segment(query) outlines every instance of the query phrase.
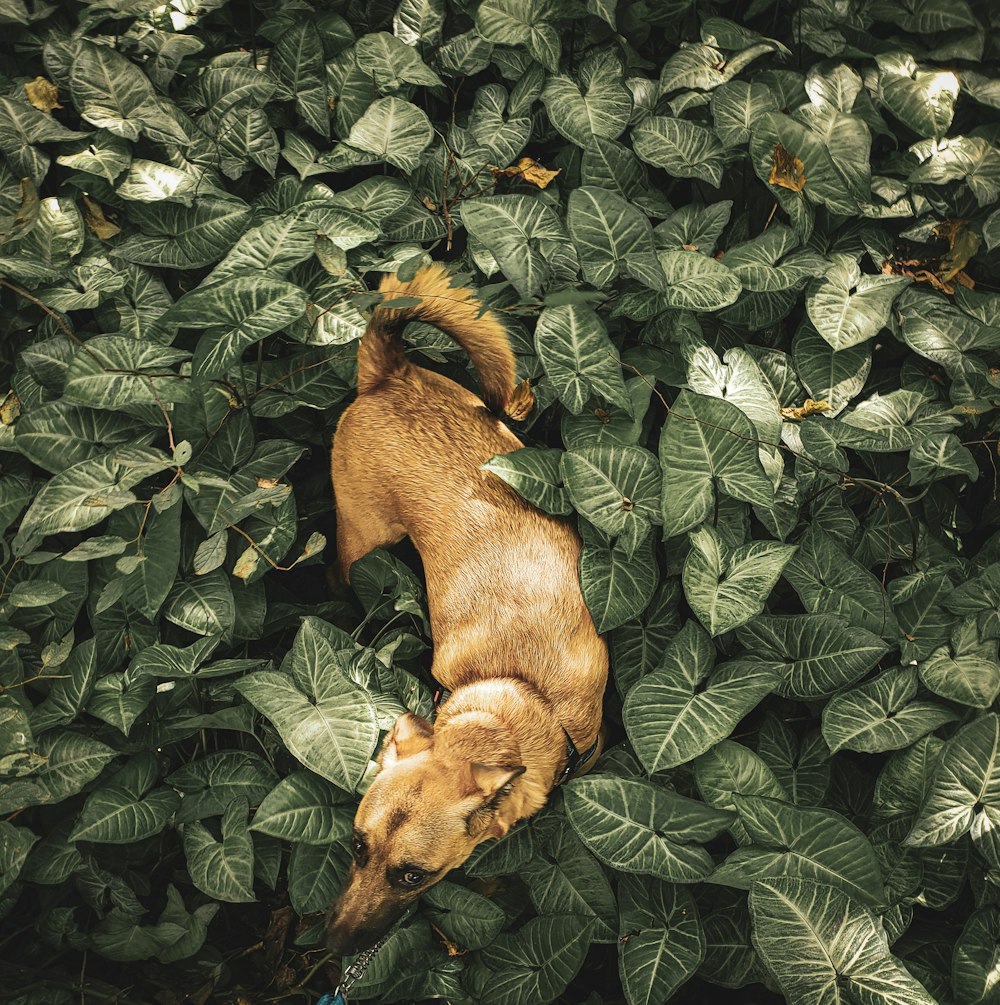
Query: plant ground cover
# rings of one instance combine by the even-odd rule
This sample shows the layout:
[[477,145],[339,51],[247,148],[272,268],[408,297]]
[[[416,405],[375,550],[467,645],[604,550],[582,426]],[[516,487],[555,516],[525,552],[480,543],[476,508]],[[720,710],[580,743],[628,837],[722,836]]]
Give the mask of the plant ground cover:
[[[729,4],[682,0],[172,0],[0,0],[0,366],[8,392],[0,412],[0,1000],[20,1004],[314,1001],[338,976],[319,944],[322,916],[346,873],[353,808],[381,734],[404,709],[431,714],[430,644],[418,558],[408,545],[364,558],[345,593],[330,575],[334,535],[327,455],[338,416],[353,395],[355,351],[379,274],[442,258],[504,318],[539,405],[519,431],[528,447],[487,466],[537,506],[579,521],[583,595],[613,654],[606,710],[612,743],[594,772],[557,791],[547,809],[434,888],[376,958],[353,997],[381,1002],[538,1003],[788,1002],[792,1005],[996,1005],[1000,1000],[1000,509],[997,502],[1000,383],[1000,8],[983,0],[744,0]],[[436,331],[411,329],[412,357],[475,387],[461,352]]]

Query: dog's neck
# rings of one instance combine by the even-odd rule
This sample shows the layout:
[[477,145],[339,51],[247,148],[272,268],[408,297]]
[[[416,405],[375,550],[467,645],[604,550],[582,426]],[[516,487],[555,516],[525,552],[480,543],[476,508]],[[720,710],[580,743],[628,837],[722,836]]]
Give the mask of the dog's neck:
[[[554,714],[551,703],[533,686],[518,678],[509,677],[481,680],[457,688],[440,707],[435,724],[435,737],[446,742],[458,731],[468,730],[472,735],[493,729],[503,730],[511,736],[519,749],[520,763],[527,769],[515,782],[511,793],[502,804],[500,814],[509,825],[536,812],[544,805],[555,781],[565,765],[567,756],[564,730]],[[500,751],[489,748],[480,750],[466,749],[462,754],[469,759],[493,763]]]

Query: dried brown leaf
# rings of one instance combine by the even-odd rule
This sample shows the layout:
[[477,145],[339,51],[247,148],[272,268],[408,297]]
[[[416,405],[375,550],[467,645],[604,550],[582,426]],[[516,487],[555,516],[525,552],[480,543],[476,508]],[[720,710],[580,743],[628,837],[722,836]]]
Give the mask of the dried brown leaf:
[[801,192],[805,186],[806,178],[804,164],[801,160],[790,153],[782,144],[778,143],[774,148],[771,171],[768,180],[770,184],[788,189],[794,192]]

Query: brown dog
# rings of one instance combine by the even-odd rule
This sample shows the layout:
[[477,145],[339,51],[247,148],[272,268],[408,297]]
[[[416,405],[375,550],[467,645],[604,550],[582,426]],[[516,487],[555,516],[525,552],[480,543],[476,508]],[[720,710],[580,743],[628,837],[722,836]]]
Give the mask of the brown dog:
[[[452,288],[445,268],[434,265],[420,269],[409,283],[388,276],[379,287],[386,304],[404,297],[419,299],[418,306],[376,307],[358,350],[358,398],[345,412],[336,431],[332,458],[340,567],[346,580],[352,563],[373,549],[411,537],[423,560],[434,649],[432,676],[451,693],[432,723],[410,713],[402,715],[383,744],[379,770],[357,811],[350,877],[327,922],[327,947],[341,955],[372,945],[422,892],[465,861],[479,842],[504,835],[514,823],[538,811],[580,751],[586,751],[584,770],[597,758],[608,654],[582,598],[577,569],[581,543],[571,523],[539,512],[497,477],[480,469],[489,458],[523,446],[498,417],[509,406],[515,387],[515,362],[503,324],[466,289]],[[427,322],[450,335],[467,351],[478,373],[485,400],[444,377],[406,360],[400,335],[409,321]]]

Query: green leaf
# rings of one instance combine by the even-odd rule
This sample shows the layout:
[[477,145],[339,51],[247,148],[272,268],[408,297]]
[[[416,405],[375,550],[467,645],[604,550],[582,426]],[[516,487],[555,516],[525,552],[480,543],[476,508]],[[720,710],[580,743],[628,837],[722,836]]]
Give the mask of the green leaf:
[[136,497],[129,490],[150,475],[164,469],[167,465],[156,452],[148,448],[122,446],[94,459],[81,461],[50,479],[40,491],[22,519],[14,547],[22,547],[35,538],[54,533],[83,530],[99,522],[115,510],[131,504]]
[[149,925],[141,925],[136,921],[135,913],[116,906],[89,932],[89,939],[94,949],[108,959],[124,962],[143,960],[166,953],[173,946],[180,942],[188,933],[186,926],[171,921]]
[[411,45],[386,32],[377,32],[363,35],[355,46],[355,57],[358,68],[367,76],[371,77],[380,93],[390,93],[398,91],[407,83],[429,87],[442,86],[441,78],[424,63]]
[[889,276],[864,276],[853,259],[841,255],[827,271],[823,278],[814,280],[809,284],[806,294],[806,307],[809,318],[816,330],[834,350],[842,350],[870,340],[883,328],[887,326],[892,303],[909,281],[907,277]]
[[[218,636],[199,639],[188,647],[179,647],[158,643],[146,647],[133,658],[129,668],[133,675],[146,674],[162,679],[183,679],[193,676],[218,646],[221,640]],[[212,677],[211,671],[205,670],[199,676]]]
[[119,754],[108,746],[90,737],[64,730],[45,734],[38,742],[37,751],[45,760],[44,768],[33,777],[40,785],[39,797],[31,804],[46,803],[56,803],[79,792],[100,773],[104,766]]
[[958,730],[947,742],[938,760],[925,798],[911,830],[903,844],[924,847],[933,847],[953,841],[972,829],[974,840],[1000,825],[1000,715],[988,713]]
[[306,307],[306,293],[297,286],[281,280],[248,275],[202,286],[181,298],[159,318],[159,325],[209,330],[199,343],[195,354],[194,371],[197,375],[211,377],[223,376],[232,365],[238,362],[245,349],[286,326],[302,315]]
[[[494,974],[481,1000],[484,1005],[527,1005],[552,1001],[563,991],[582,966],[586,954],[593,921],[579,916],[559,914],[542,916],[530,920],[514,933],[503,933],[481,953],[480,960]],[[496,3],[503,0],[487,0]]]
[[393,18],[393,32],[396,37],[408,45],[415,45],[421,42],[434,46],[440,46],[445,16],[445,7],[444,0],[402,0]]
[[332,645],[306,622],[297,635],[286,661],[288,673],[259,672],[243,677],[236,686],[240,693],[272,722],[289,750],[304,766],[348,792],[353,792],[366,769],[378,737],[377,716],[371,698],[339,672]]
[[232,586],[228,576],[221,570],[217,570],[191,580],[176,580],[164,603],[163,616],[169,621],[194,633],[206,636],[222,635],[225,639],[230,637],[234,629],[236,614],[236,605]]
[[255,901],[253,890],[253,845],[247,826],[248,809],[245,800],[237,799],[230,803],[223,816],[221,824],[221,840],[217,840],[204,824],[197,821],[185,823],[183,833],[183,845],[188,871],[195,886],[213,899],[231,903],[246,903]]
[[726,737],[736,725],[777,684],[778,676],[772,665],[746,660],[738,660],[723,664],[713,672],[714,648],[707,634],[689,621],[664,651],[659,667],[639,680],[631,689],[623,707],[623,722],[634,749],[649,773],[654,774],[690,761]]
[[136,157],[130,163],[127,172],[116,186],[115,191],[120,198],[130,201],[150,203],[163,202],[177,202],[187,206],[191,206],[197,193],[198,185],[197,178],[186,171],[161,163]]
[[[244,277],[249,273],[260,272],[276,279],[283,278],[293,266],[311,257],[315,249],[317,236],[317,227],[312,217],[321,215],[324,219],[334,212],[334,207],[325,207],[315,214],[311,213],[312,205],[308,203],[281,216],[273,217],[246,231],[232,249],[213,270],[195,293],[229,279]],[[373,239],[378,232],[371,224],[358,228],[356,214],[338,208],[335,221],[341,225],[339,235]],[[202,325],[184,325],[190,327],[213,327],[215,321],[202,319]]]
[[617,539],[627,558],[632,558],[637,547],[646,539],[653,524],[661,523],[659,508],[660,485],[659,468],[655,457],[640,447],[625,446],[585,447],[562,454],[561,469],[567,493],[577,511],[606,534]]
[[[422,902],[432,923],[452,941],[465,948],[472,949],[481,949],[490,945],[501,932],[507,920],[502,908],[486,897],[456,883],[445,881],[433,886],[422,895]],[[545,909],[539,905],[540,914],[573,913]],[[601,878],[614,905],[613,897],[602,873]],[[590,859],[596,869],[601,869]]]
[[674,178],[698,178],[717,188],[721,185],[723,166],[723,146],[713,130],[683,119],[665,116],[651,116],[634,129],[632,135],[635,152],[642,160],[664,170]]
[[304,771],[297,771],[285,778],[264,798],[253,817],[250,830],[285,840],[307,844],[325,845],[347,836],[352,832],[353,822],[350,808],[344,805],[342,793],[323,779]]
[[[865,122],[857,115],[844,113],[829,104],[819,105],[810,103],[801,105],[791,116],[777,112],[767,112],[754,123],[751,138],[751,154],[754,167],[762,181],[768,182],[774,161],[774,150],[778,144],[803,163],[805,180],[802,195],[811,202],[826,205],[831,212],[847,215],[857,213],[862,203],[871,200],[871,135]],[[768,192],[775,194],[788,190],[771,185]]]
[[66,400],[103,409],[118,409],[130,404],[184,401],[188,399],[190,391],[187,381],[171,369],[173,365],[190,357],[186,352],[122,336],[99,336],[91,339],[75,353],[68,370],[65,388]]
[[16,881],[22,870],[32,847],[40,838],[27,828],[14,826],[7,821],[0,821],[0,892],[4,892]]
[[575,415],[581,414],[590,396],[597,395],[630,411],[632,402],[627,393],[618,356],[602,321],[592,309],[581,304],[564,304],[544,308],[539,317],[535,332],[535,347],[546,374],[569,411]]
[[39,580],[24,580],[14,586],[10,592],[7,599],[15,608],[26,608],[44,606],[55,602],[67,595],[68,591],[62,586],[56,583]]
[[606,287],[616,276],[630,277],[655,290],[664,289],[665,281],[663,271],[656,257],[651,226],[643,213],[612,191],[588,186],[582,186],[570,192],[566,224],[578,253],[585,280],[600,288]]
[[189,913],[186,909],[182,897],[174,886],[167,886],[167,903],[159,919],[159,926],[176,925],[184,929],[185,935],[158,953],[158,960],[166,964],[191,957],[201,949],[206,939],[209,924],[219,911],[220,904],[204,904]]
[[548,10],[547,5],[539,0],[483,0],[476,11],[475,20],[476,32],[488,41],[504,45],[526,45],[530,54],[547,69],[556,72],[560,48],[560,42],[557,30],[543,19]]
[[917,691],[917,672],[909,666],[884,672],[868,683],[832,698],[823,710],[823,736],[834,753],[842,749],[873,753],[904,748],[957,716],[950,709],[933,702],[913,701]]
[[956,702],[978,708],[989,708],[1000,694],[1000,663],[996,639],[981,640],[974,622],[970,619],[955,627],[949,644],[938,647],[919,666],[920,679],[925,686],[936,694]]
[[791,1005],[847,1005],[852,1001],[906,1005],[934,1005],[930,995],[889,952],[886,934],[879,920],[869,910],[832,886],[793,878],[773,878],[755,882],[750,895],[754,945]]
[[920,70],[913,57],[905,53],[891,52],[875,56],[879,68],[878,95],[880,102],[901,122],[919,135],[939,139],[945,136],[951,124],[960,87],[958,78],[951,70]]
[[37,735],[54,725],[74,721],[82,712],[90,699],[97,676],[97,665],[95,639],[90,639],[75,647],[61,669],[59,678],[53,682],[45,701],[36,706],[31,716],[31,728]]
[[138,67],[110,46],[96,44],[88,39],[81,39],[73,59],[70,81],[71,96],[82,117],[93,125],[128,140],[135,141],[144,132],[152,141],[185,145],[189,142],[187,130],[182,126],[179,114],[172,103],[156,94],[149,80]]
[[669,1000],[676,990],[695,973],[705,956],[705,939],[694,900],[686,889],[656,880],[651,882],[626,875],[619,884],[622,937],[619,941],[619,972],[628,1005],[651,1005]]
[[148,207],[138,203],[130,207],[130,216],[142,230],[116,245],[113,255],[132,263],[174,269],[191,269],[211,265],[241,237],[251,219],[251,209],[240,200],[230,197],[225,199],[207,196],[198,198],[190,208],[171,203]]
[[731,497],[765,507],[773,503],[773,489],[758,459],[757,438],[753,425],[741,410],[726,401],[682,390],[674,403],[660,436],[659,450],[664,489],[663,496],[664,538],[671,537],[696,527],[711,516],[720,491]]
[[622,80],[622,68],[617,56],[612,50],[601,50],[586,58],[579,69],[580,86],[570,77],[559,74],[549,75],[541,96],[553,125],[566,139],[586,150],[595,138],[616,139],[625,129],[632,111],[632,95]]
[[764,83],[750,83],[740,80],[731,80],[716,88],[712,93],[711,108],[716,134],[724,146],[733,146],[746,143],[749,139],[755,122],[769,112],[779,112],[777,101],[769,88]]
[[307,124],[326,140],[330,138],[330,109],[328,103],[323,47],[317,26],[312,20],[302,19],[290,25],[276,41],[269,60],[269,68],[285,85],[294,98],[298,113]]
[[414,104],[397,97],[385,97],[373,102],[352,127],[346,141],[350,146],[366,152],[397,167],[407,173],[413,172],[418,165],[420,155],[433,138],[433,128],[425,113]]
[[514,488],[520,496],[547,513],[555,515],[568,515],[574,511],[567,495],[560,469],[561,450],[542,447],[525,447],[507,454],[496,455],[481,466],[481,470],[489,471]]
[[340,841],[331,843],[315,844],[300,843],[293,848],[288,865],[288,895],[297,914],[303,915],[328,909],[345,882],[350,865],[350,853],[346,843]]
[[752,844],[735,850],[711,876],[709,881],[752,890],[760,880],[794,878],[830,884],[854,900],[878,909],[884,902],[883,882],[880,866],[870,842],[858,828],[841,815],[828,809],[802,807],[777,799],[763,796],[734,794],[733,801]]
[[957,1000],[978,1005],[989,1005],[997,999],[998,977],[998,965],[1000,961],[1000,910],[995,906],[987,906],[973,912],[967,921],[955,945],[952,963],[952,984]]
[[604,863],[620,871],[654,876],[670,882],[691,883],[703,879],[712,869],[712,859],[700,843],[715,837],[731,820],[733,816],[645,781],[624,779],[601,775],[593,775],[568,783],[565,790],[565,805],[570,822],[585,845]]
[[654,547],[650,537],[629,556],[618,542],[610,543],[603,534],[584,521],[580,526],[583,543],[579,566],[582,592],[598,632],[602,634],[623,624],[644,610],[655,590],[659,576]]
[[717,636],[745,624],[763,611],[767,599],[787,563],[795,553],[797,546],[757,541],[730,550],[717,532],[708,525],[688,534],[692,545],[684,564],[683,581],[685,595],[695,614],[711,635]]
[[796,372],[809,395],[816,401],[826,401],[831,409],[825,414],[834,418],[862,391],[871,369],[872,361],[868,347],[861,345],[837,351],[810,326],[804,325],[795,336],[792,347],[792,357]]
[[184,795],[177,816],[178,822],[183,823],[201,818],[221,815],[234,800],[244,799],[251,805],[260,804],[278,781],[277,773],[261,756],[247,751],[231,749],[220,751],[195,760],[174,771],[167,779],[169,784]]
[[56,158],[56,163],[97,176],[113,184],[131,162],[132,151],[128,141],[107,130],[102,129],[92,133],[84,139],[69,146],[69,151]]
[[739,277],[725,265],[708,256],[685,250],[659,251],[658,257],[666,277],[667,288],[657,299],[666,307],[705,311],[719,310],[735,302],[739,297],[742,287]]
[[911,486],[939,480],[944,477],[963,475],[970,481],[977,481],[980,471],[973,454],[953,433],[941,432],[932,434],[916,443],[911,449],[908,461]]
[[565,227],[552,208],[540,199],[524,195],[501,195],[478,198],[462,205],[462,221],[471,235],[491,252],[507,278],[522,297],[533,297],[546,286],[551,272],[551,258],[557,245],[568,243]]
[[593,918],[592,941],[610,943],[617,941],[617,908],[615,898],[602,867],[580,841],[564,817],[548,816],[536,826],[539,846],[537,854],[519,871],[527,886],[532,903],[539,914],[569,914]]
[[[761,757],[742,744],[729,740],[723,740],[697,758],[694,763],[695,779],[699,793],[705,802],[719,809],[737,811],[734,795],[757,795],[780,799],[787,798],[784,789],[774,773]],[[740,844],[750,844],[750,837],[742,823],[737,819],[731,826],[732,832]]]
[[99,843],[130,844],[143,840],[162,831],[181,801],[177,793],[165,787],[153,788],[157,779],[156,757],[150,753],[138,754],[109,780],[91,793],[69,837],[71,841],[81,840]]
[[622,198],[654,216],[661,216],[670,212],[670,206],[663,194],[650,185],[644,165],[626,145],[596,135],[584,148],[580,167],[582,184],[593,187],[609,189],[617,192]]
[[120,730],[123,735],[128,736],[134,724],[149,706],[155,696],[156,684],[149,676],[135,676],[130,670],[123,673],[113,672],[97,680],[87,707],[87,711]]
[[57,473],[78,462],[99,455],[120,444],[136,444],[152,438],[142,423],[125,414],[91,409],[59,400],[40,405],[19,418],[16,429],[16,449],[31,461],[52,473]]
[[865,630],[851,627],[845,618],[834,615],[812,614],[761,616],[738,630],[737,635],[742,645],[758,659],[779,664],[783,674],[780,692],[804,700],[830,696],[857,681],[873,668],[890,647],[879,637]]
[[807,530],[800,541],[799,550],[785,568],[785,577],[797,592],[807,610],[816,613],[821,611],[845,616],[851,625],[884,638],[898,638],[898,626],[887,595],[873,575],[851,558],[829,535],[814,525]]

